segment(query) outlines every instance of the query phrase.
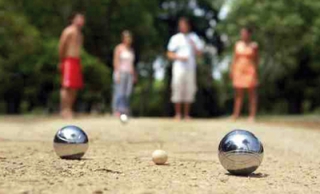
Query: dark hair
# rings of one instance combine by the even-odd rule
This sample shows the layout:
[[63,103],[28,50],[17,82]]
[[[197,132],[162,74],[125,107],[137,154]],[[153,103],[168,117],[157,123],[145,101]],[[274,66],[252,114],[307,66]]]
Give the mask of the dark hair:
[[79,11],[75,11],[74,13],[73,11],[69,17],[69,21],[72,22],[76,16],[80,15],[84,16],[85,15],[84,12]]
[[178,21],[179,22],[184,22],[187,23],[191,28],[191,22],[189,18],[184,16],[182,17],[180,17]]
[[253,29],[251,27],[245,26],[241,28],[244,29],[250,34],[251,34],[253,33]]

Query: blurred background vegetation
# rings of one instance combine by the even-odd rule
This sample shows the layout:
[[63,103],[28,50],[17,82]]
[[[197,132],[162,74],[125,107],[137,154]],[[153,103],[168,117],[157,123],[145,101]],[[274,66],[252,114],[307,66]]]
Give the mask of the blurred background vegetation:
[[110,112],[110,107],[112,88],[112,53],[114,48],[120,41],[120,34],[125,28],[133,32],[135,41],[134,46],[137,56],[136,67],[139,73],[139,82],[135,87],[132,99],[132,111],[135,116],[172,116],[172,106],[170,98],[171,63],[165,59],[166,46],[170,36],[177,32],[176,21],[181,16],[189,16],[193,23],[193,30],[198,33],[207,44],[204,57],[198,61],[198,90],[196,102],[193,106],[192,115],[198,117],[209,117],[229,114],[232,110],[233,98],[232,86],[228,76],[228,68],[232,55],[233,45],[238,38],[239,31],[242,26],[249,26],[254,29],[254,40],[260,44],[261,61],[259,73],[260,83],[259,93],[260,99],[260,114],[295,114],[320,113],[320,2],[312,0],[288,0],[266,1],[243,0],[91,0],[0,0],[0,113],[5,114],[32,113],[57,113],[59,106],[60,75],[57,66],[59,62],[57,49],[59,36],[64,27],[68,25],[68,18],[73,11],[85,11],[87,22],[84,32],[85,43],[82,55],[86,85],[79,98],[76,107],[77,111],[88,113],[101,113]]

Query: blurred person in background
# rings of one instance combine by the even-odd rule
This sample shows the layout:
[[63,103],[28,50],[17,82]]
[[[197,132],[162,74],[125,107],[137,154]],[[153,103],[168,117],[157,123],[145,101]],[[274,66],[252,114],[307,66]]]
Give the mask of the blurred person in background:
[[133,89],[133,85],[137,80],[137,76],[134,67],[135,54],[132,48],[132,44],[133,40],[131,32],[126,30],[121,33],[122,38],[122,42],[116,46],[114,53],[113,61],[114,73],[114,84],[115,82],[114,88],[113,103],[114,115],[118,117],[122,114],[130,114],[130,97]]
[[61,102],[61,108],[60,113],[63,118],[69,119],[73,118],[73,113],[72,109],[77,97],[77,91],[83,87],[83,80],[81,67],[80,60],[80,54],[83,42],[83,36],[81,31],[85,23],[85,16],[81,13],[74,13],[71,18],[71,24],[63,30],[62,34],[60,38],[59,46],[60,68],[62,76],[62,82],[60,94]]
[[[196,78],[196,57],[202,55],[203,44],[197,34],[191,32],[191,27],[190,22],[188,18],[183,17],[179,19],[178,24],[179,32],[173,36],[171,38],[169,42],[168,47],[167,57],[173,61],[172,76],[172,80],[171,85],[172,93],[171,100],[174,104],[175,108],[175,119],[180,120],[182,119],[182,116],[186,119],[190,119],[190,105],[194,102],[197,89]],[[182,108],[184,109],[183,116],[182,114]]]
[[244,91],[247,90],[249,95],[249,121],[254,122],[255,120],[257,109],[257,94],[256,89],[258,85],[258,71],[259,57],[258,52],[259,48],[257,43],[251,40],[252,31],[248,28],[242,28],[240,33],[241,39],[235,44],[234,53],[234,58],[231,67],[230,73],[230,77],[232,80],[235,93],[234,107],[232,119],[236,120],[239,116],[241,111],[244,95]]

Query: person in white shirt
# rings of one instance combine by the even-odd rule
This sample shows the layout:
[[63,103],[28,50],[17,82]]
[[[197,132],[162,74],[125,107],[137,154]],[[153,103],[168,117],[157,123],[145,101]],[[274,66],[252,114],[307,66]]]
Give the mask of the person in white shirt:
[[171,84],[172,92],[171,100],[175,105],[175,118],[179,120],[182,118],[182,103],[184,106],[184,110],[183,115],[185,119],[190,119],[190,105],[194,102],[197,89],[196,80],[196,56],[202,56],[203,44],[199,37],[194,33],[190,31],[190,21],[186,18],[183,17],[179,19],[178,25],[179,29],[179,33],[172,36],[169,42],[168,47],[167,57],[173,61],[172,76],[172,80]]

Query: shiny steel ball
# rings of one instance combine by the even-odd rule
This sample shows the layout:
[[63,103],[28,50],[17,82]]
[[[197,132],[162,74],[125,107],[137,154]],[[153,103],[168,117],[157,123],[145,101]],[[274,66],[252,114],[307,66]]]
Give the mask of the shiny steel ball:
[[87,136],[85,132],[80,128],[76,126],[65,126],[57,132],[54,138],[54,149],[56,153],[60,158],[65,159],[79,159],[84,155],[88,148],[88,143],[89,141]]
[[126,124],[129,122],[129,118],[127,114],[122,114],[121,113],[120,118],[121,123]]
[[264,148],[262,144],[256,136],[252,133],[248,131],[244,130],[234,130],[227,134],[221,141],[219,147],[219,158],[220,162],[224,168],[232,174],[245,176],[250,174],[254,172],[260,165],[263,159]]

